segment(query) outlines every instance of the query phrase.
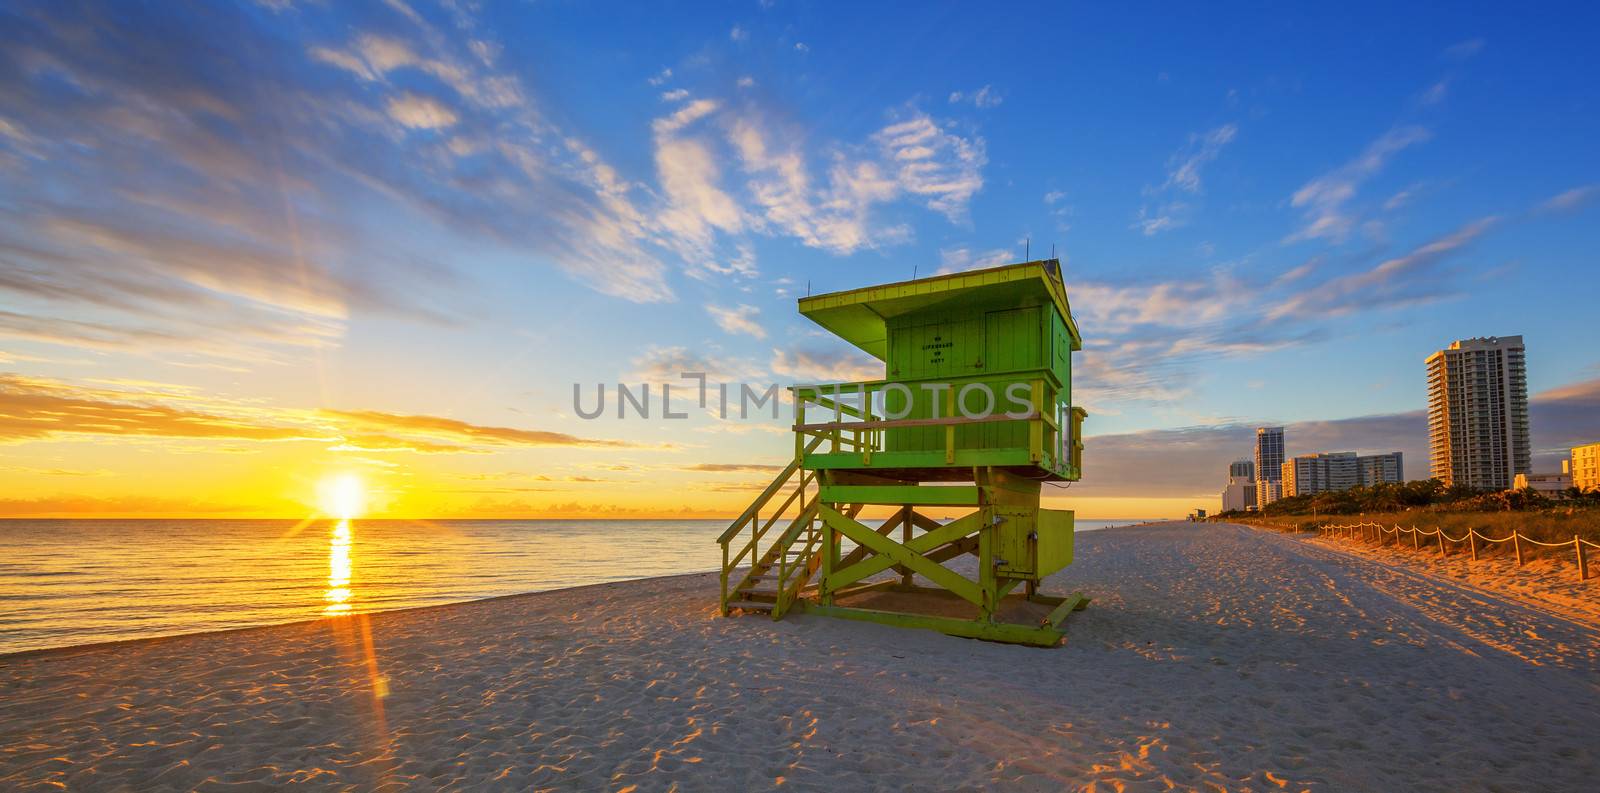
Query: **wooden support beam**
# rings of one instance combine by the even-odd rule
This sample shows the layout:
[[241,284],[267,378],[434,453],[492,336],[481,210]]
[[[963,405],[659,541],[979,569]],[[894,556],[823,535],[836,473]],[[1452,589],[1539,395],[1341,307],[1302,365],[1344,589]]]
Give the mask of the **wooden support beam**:
[[979,529],[978,512],[913,539],[909,545],[902,545],[843,515],[826,506],[821,506],[820,513],[825,525],[875,552],[876,556],[859,562],[844,570],[835,570],[825,577],[822,583],[824,592],[854,582],[898,564],[903,565],[962,598],[983,607],[983,595],[978,585],[958,574],[926,558],[922,555]]
[[[865,546],[858,546],[839,560],[838,569],[844,569],[868,557],[872,552]],[[911,508],[905,506],[876,530],[885,536],[890,535],[897,526],[906,525],[903,514]]]
[[1072,611],[1080,610],[1088,605],[1088,599],[1080,592],[1067,596],[1060,604],[1056,606],[1044,620],[1043,624],[1056,629]]
[[851,485],[823,484],[819,501],[842,504],[857,503],[896,505],[976,506],[980,503],[978,486],[967,485],[943,486],[893,485]]
[[[901,509],[899,523],[902,530],[902,545],[909,544],[913,536],[914,524],[912,518],[914,512],[912,506],[906,506]],[[914,575],[910,568],[902,565],[897,568],[901,575],[901,585],[912,585]],[[1581,545],[1578,549],[1580,562],[1580,571],[1582,566],[1583,551]]]
[[973,535],[948,544],[932,552],[925,554],[927,559],[941,564],[946,561],[967,554],[977,555],[979,551],[979,543],[977,535]]
[[1050,626],[1035,626],[873,610],[847,607],[808,604],[803,607],[805,612],[840,618],[872,622],[891,626],[927,629],[954,636],[1041,647],[1053,647],[1060,643],[1063,633]]

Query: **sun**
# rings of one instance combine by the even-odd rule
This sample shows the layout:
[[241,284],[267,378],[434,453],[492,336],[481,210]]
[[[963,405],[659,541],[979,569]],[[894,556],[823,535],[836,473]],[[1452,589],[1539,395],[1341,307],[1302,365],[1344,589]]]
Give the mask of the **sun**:
[[365,510],[367,490],[364,483],[360,477],[353,473],[343,473],[327,476],[318,486],[320,504],[323,511],[342,520],[353,520]]

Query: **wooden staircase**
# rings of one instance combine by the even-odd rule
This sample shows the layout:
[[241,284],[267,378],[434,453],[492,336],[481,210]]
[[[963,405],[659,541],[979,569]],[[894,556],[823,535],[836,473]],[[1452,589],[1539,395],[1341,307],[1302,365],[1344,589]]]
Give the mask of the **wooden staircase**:
[[[818,516],[818,474],[801,468],[799,455],[815,450],[820,438],[803,448],[718,539],[723,551],[720,610],[724,616],[735,610],[767,612],[775,619],[781,618],[805,592],[821,565],[825,532]],[[790,511],[794,513],[780,531],[772,533]],[[853,516],[859,513],[862,505],[853,505],[846,511]],[[738,577],[739,569],[748,563],[748,568]]]
[[[725,605],[725,612],[734,609],[770,612],[774,619],[781,618],[798,599],[805,594],[822,563],[823,524],[817,517],[816,501],[812,501],[791,522],[785,532],[776,539],[733,588]],[[843,512],[853,517],[861,511],[863,505],[851,505]]]

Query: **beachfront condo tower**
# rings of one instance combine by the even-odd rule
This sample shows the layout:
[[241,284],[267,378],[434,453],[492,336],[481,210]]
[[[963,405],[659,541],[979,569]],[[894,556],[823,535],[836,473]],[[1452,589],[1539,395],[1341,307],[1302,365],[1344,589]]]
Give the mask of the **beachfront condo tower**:
[[1254,464],[1256,475],[1256,485],[1257,506],[1264,507],[1282,496],[1281,479],[1281,468],[1285,459],[1284,428],[1280,427],[1260,427],[1256,429],[1256,439]]
[[800,314],[878,361],[881,375],[863,382],[794,385],[794,452],[790,462],[723,535],[721,611],[763,612],[777,618],[788,610],[939,631],[953,635],[1043,646],[1059,644],[1063,619],[1088,602],[1081,594],[1053,597],[1037,591],[1040,581],[1066,567],[1073,559],[1074,513],[1040,506],[1043,485],[1079,480],[1082,462],[1081,424],[1086,413],[1071,403],[1071,353],[1082,346],[1057,259],[1050,259],[806,297],[798,305]]
[[1358,483],[1357,455],[1353,452],[1335,452],[1300,455],[1286,461],[1281,466],[1282,496],[1287,497],[1350,489]]
[[1429,399],[1428,408],[1431,475],[1446,484],[1496,490],[1510,489],[1518,473],[1528,473],[1531,465],[1525,351],[1521,335],[1460,340],[1426,358]]
[[1403,481],[1402,453],[1397,451],[1383,454],[1358,455],[1354,452],[1341,452],[1300,455],[1286,461],[1282,466],[1281,477],[1283,497],[1347,490],[1358,485],[1368,487],[1385,483],[1398,483]]
[[1600,490],[1600,442],[1575,447],[1570,450],[1570,463],[1568,468],[1573,486],[1582,491]]
[[1358,474],[1358,484],[1365,487],[1386,483],[1400,483],[1405,481],[1402,452],[1395,451],[1387,453],[1359,456],[1357,460]]

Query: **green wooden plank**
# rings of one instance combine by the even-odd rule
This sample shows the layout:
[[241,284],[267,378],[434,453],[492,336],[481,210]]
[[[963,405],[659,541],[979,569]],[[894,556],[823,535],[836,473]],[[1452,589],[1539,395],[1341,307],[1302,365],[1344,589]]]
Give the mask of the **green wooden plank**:
[[871,622],[892,626],[933,630],[952,636],[1042,647],[1054,647],[1060,644],[1063,633],[1049,626],[1038,627],[1008,623],[981,621],[866,609],[805,603],[802,608],[804,613]]
[[918,505],[977,506],[979,502],[979,489],[975,486],[860,485],[822,485],[819,500],[828,503],[895,505]]
[[[937,450],[907,451],[890,450],[872,452],[870,465],[863,462],[863,455],[855,452],[823,452],[806,454],[803,459],[804,467],[810,469],[844,469],[949,468],[1035,466],[1042,472],[1049,472],[1046,468],[1031,461],[1028,448],[1024,447],[993,449],[956,449],[953,463],[946,462],[941,438]],[[942,429],[932,428],[934,432],[942,433]],[[889,434],[900,430],[886,430]],[[918,432],[926,428],[915,428]]]
[[1042,624],[1054,628],[1058,627],[1072,611],[1081,609],[1087,605],[1089,599],[1079,592],[1065,597],[1060,604],[1056,606],[1044,620]]
[[[965,536],[978,528],[979,512],[942,526],[936,525],[925,534],[913,538],[901,546],[935,564],[963,554],[975,552],[978,538]],[[839,567],[834,578],[842,585],[865,578],[894,566],[898,562],[882,556],[876,556]],[[952,548],[960,550],[943,555]],[[870,551],[875,549],[860,545]]]
[[[927,559],[909,544],[903,545],[880,535],[864,525],[822,505],[818,511],[824,522],[857,543],[868,547],[880,555],[852,566],[852,570],[870,570],[872,565],[881,563],[880,571],[898,563],[976,605],[983,606],[983,594],[980,587],[957,573]],[[914,538],[912,542],[931,550],[966,535],[978,526],[976,514],[941,527],[941,531]],[[873,573],[843,575],[844,571],[835,571],[822,581],[825,591],[832,591],[845,584],[851,583]]]

